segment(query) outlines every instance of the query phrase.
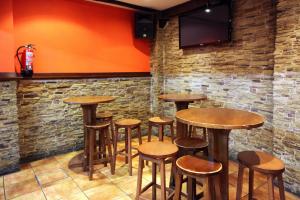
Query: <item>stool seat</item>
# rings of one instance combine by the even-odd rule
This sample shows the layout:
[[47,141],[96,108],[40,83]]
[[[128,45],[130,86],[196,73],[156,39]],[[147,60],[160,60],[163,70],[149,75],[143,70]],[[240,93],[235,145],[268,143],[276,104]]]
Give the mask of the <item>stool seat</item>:
[[100,122],[102,123],[98,123],[94,125],[84,125],[88,128],[95,129],[107,128],[106,127],[110,126],[110,122]]
[[120,127],[121,128],[133,127],[137,126],[141,124],[141,121],[137,119],[122,119],[117,121],[116,120],[115,125],[116,125]]
[[113,115],[111,112],[107,111],[101,111],[103,112],[98,112],[96,115],[96,119],[110,118],[114,116]]
[[187,149],[199,150],[204,149],[208,147],[208,142],[207,142],[204,140],[200,138],[176,138],[174,142],[177,146],[182,148]]
[[149,119],[149,122],[153,122],[151,123],[166,125],[171,124],[175,121],[173,119],[166,117],[153,117]]
[[181,170],[190,174],[201,175],[212,175],[217,173],[221,171],[222,169],[222,164],[218,162],[213,162],[202,159],[199,158],[194,156],[189,155],[185,155],[187,156],[180,157],[176,162],[177,167],[181,169]]
[[238,154],[238,161],[243,165],[251,169],[262,172],[262,173],[273,174],[282,173],[285,169],[285,167],[284,162],[270,154],[264,152],[254,151],[244,151],[239,153]]
[[156,142],[150,142],[140,145],[138,148],[139,153],[143,154],[144,155],[156,158],[165,158],[174,156],[178,151],[178,147],[175,145],[171,143],[167,143],[159,141],[154,141]]

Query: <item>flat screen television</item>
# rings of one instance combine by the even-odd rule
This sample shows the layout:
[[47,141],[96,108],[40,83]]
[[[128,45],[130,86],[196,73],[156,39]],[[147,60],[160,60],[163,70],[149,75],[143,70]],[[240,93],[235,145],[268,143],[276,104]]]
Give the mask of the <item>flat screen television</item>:
[[210,10],[210,12],[207,12],[206,7],[200,9],[194,10],[179,17],[179,44],[180,48],[192,47],[195,46],[220,43],[227,42],[231,40],[231,8],[230,4],[223,4],[212,7],[208,7]]

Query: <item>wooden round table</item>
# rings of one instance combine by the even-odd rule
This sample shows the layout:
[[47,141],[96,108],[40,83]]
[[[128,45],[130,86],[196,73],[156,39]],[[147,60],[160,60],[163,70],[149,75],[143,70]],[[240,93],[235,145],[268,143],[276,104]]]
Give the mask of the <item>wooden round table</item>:
[[[164,95],[160,95],[158,98],[166,102],[174,102],[176,106],[176,110],[179,111],[185,109],[187,109],[190,103],[192,103],[195,101],[205,100],[208,98],[204,95],[198,94],[162,94]],[[176,137],[180,137],[188,132],[188,128],[186,125],[176,122]]]
[[232,129],[250,129],[259,127],[263,125],[265,118],[258,114],[251,112],[233,109],[221,108],[191,108],[189,109],[183,110],[176,112],[176,117],[177,121],[185,124],[207,128],[208,132],[209,144],[209,157],[210,159],[218,161],[222,163],[223,167],[221,174],[221,192],[224,200],[229,200],[228,183],[228,163],[229,159],[228,152],[229,134]]
[[92,125],[96,123],[96,113],[97,105],[100,103],[107,103],[112,101],[115,100],[115,97],[109,96],[78,96],[76,97],[72,97],[64,99],[63,102],[69,104],[77,104],[81,105],[81,106],[83,113],[84,137],[84,154],[83,167],[86,172],[87,169],[88,161],[87,157],[88,159],[87,152],[88,154],[87,130],[84,125]]

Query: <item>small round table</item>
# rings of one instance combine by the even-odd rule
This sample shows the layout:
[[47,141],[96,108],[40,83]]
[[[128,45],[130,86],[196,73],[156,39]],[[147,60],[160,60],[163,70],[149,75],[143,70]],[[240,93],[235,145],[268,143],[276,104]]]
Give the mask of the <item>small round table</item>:
[[265,118],[258,114],[246,111],[238,110],[234,109],[220,108],[191,108],[189,109],[183,110],[176,112],[176,117],[177,121],[185,124],[207,128],[208,132],[209,144],[209,158],[218,161],[222,163],[223,167],[221,174],[221,192],[224,200],[229,200],[228,173],[228,163],[229,159],[228,152],[229,134],[232,129],[250,129],[259,127],[263,125]]
[[[176,106],[176,110],[179,111],[184,109],[188,109],[189,103],[193,103],[195,101],[205,100],[208,98],[204,95],[198,94],[162,94],[164,95],[160,95],[158,98],[166,102],[174,102]],[[186,135],[188,131],[188,127],[185,125],[181,123],[176,122],[176,137],[180,137]]]
[[107,103],[112,101],[115,100],[115,97],[109,96],[79,96],[77,97],[72,97],[64,99],[63,102],[69,104],[77,104],[81,105],[81,106],[83,113],[84,137],[84,154],[83,167],[86,172],[87,169],[88,161],[87,152],[88,154],[87,130],[84,125],[92,125],[96,123],[96,109],[98,104],[101,103]]

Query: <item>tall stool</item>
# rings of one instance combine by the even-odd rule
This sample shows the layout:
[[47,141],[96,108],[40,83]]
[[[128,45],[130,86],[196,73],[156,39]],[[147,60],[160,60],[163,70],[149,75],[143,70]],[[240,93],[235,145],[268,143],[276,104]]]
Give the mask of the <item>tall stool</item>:
[[[195,179],[200,177],[205,178],[204,193],[204,199],[207,200],[215,199],[218,200],[222,199],[220,189],[220,178],[219,174],[222,169],[222,163],[208,161],[194,156],[188,155],[178,158],[176,164],[177,169],[176,173],[175,194],[174,200],[181,200],[181,194],[183,178],[183,175],[186,175],[188,179]],[[192,200],[199,199],[203,194],[196,195],[196,188],[190,188],[192,189],[188,191],[187,198],[188,200]],[[188,181],[189,184],[193,181]]]
[[284,187],[283,179],[281,174],[285,171],[285,167],[284,162],[270,154],[262,152],[254,151],[244,151],[239,153],[238,154],[239,167],[238,176],[237,189],[236,200],[240,200],[241,199],[243,180],[243,176],[244,168],[249,168],[249,189],[248,200],[252,200],[253,193],[253,189],[254,171],[257,171],[264,174],[268,177],[268,186],[269,200],[274,200],[274,185],[273,181],[277,176],[279,188],[280,200],[285,200]]
[[110,126],[111,132],[112,141],[113,141],[114,135],[114,129],[113,118],[113,114],[111,112],[107,111],[100,111],[102,112],[98,112],[96,115],[96,120],[100,122],[110,122]]
[[[93,165],[96,164],[103,163],[105,164],[109,162],[110,164],[111,170],[111,174],[115,174],[115,165],[112,152],[111,142],[110,138],[109,129],[110,123],[108,122],[105,122],[94,125],[86,125],[86,127],[89,131],[88,132],[88,146],[89,150],[88,154],[89,166],[89,179],[92,180],[93,176]],[[96,147],[95,149],[96,143],[96,138],[97,130],[99,133],[99,148],[98,152]],[[97,159],[95,161],[95,155],[102,155]],[[106,145],[108,149],[108,158],[106,155]]]
[[[143,144],[138,147],[139,157],[138,178],[137,185],[136,200],[141,199],[141,194],[152,186],[152,199],[156,199],[156,189],[158,186],[161,190],[161,200],[164,200],[172,198],[174,194],[174,192],[168,188],[166,188],[166,181],[165,166],[166,162],[172,161],[172,169],[176,168],[175,167],[175,162],[176,156],[178,149],[175,144],[160,142],[162,141],[157,141],[153,142],[150,142]],[[144,160],[152,162],[152,182],[147,185],[142,189],[142,177],[144,164]],[[156,169],[157,165],[159,166],[161,179],[161,185],[156,184]],[[167,198],[167,191],[171,192],[170,193]]]
[[153,117],[149,119],[148,136],[148,142],[150,142],[151,141],[152,129],[153,126],[158,127],[158,129],[159,141],[163,141],[164,133],[164,127],[168,125],[169,127],[170,125],[171,137],[173,143],[174,141],[174,125],[173,127],[174,120],[170,118],[166,117]]
[[[132,148],[131,142],[132,136],[132,130],[137,129],[137,134],[139,141],[140,146],[142,144],[141,131],[141,121],[137,119],[122,119],[115,122],[115,130],[116,128],[114,139],[114,155],[115,153],[114,159],[116,163],[116,158],[117,154],[125,155],[125,161],[126,165],[128,162],[129,166],[129,175],[132,176],[132,159],[138,155],[138,153],[132,155],[132,149],[136,149],[137,148]],[[117,151],[117,143],[119,131],[120,128],[124,128],[125,130],[125,149],[124,149]],[[125,153],[122,152],[126,151],[125,152]]]

